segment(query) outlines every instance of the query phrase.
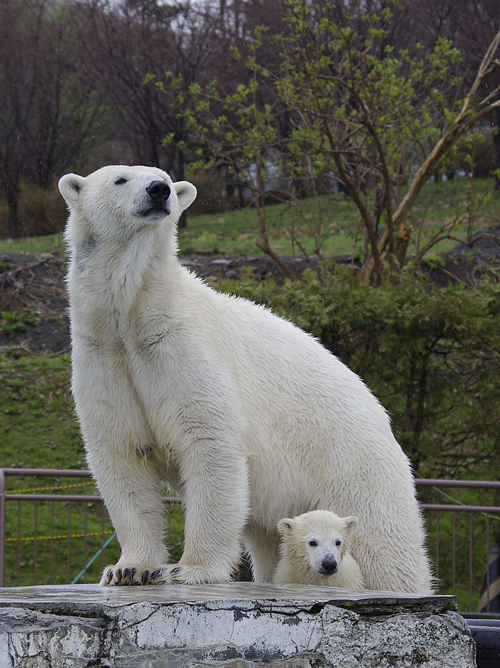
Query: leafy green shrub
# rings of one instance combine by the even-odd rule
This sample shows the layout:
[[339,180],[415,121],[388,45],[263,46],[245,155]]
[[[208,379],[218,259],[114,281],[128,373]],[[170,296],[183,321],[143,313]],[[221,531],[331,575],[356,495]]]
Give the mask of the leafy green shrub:
[[371,288],[349,270],[341,267],[322,278],[310,271],[305,272],[301,280],[277,286],[274,281],[258,282],[248,273],[239,282],[225,281],[220,288],[264,304],[316,336],[336,355],[363,378],[389,412],[396,436],[412,462],[417,474],[424,477],[497,477],[500,471],[499,452],[500,436],[500,285],[485,281],[473,289],[459,285],[437,288],[426,280],[407,273],[398,285],[388,284],[379,288]]

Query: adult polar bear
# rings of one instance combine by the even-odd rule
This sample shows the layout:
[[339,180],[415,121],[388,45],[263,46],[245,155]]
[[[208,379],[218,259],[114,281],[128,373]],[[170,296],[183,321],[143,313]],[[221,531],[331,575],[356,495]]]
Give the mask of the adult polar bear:
[[[360,379],[315,340],[287,321],[250,302],[215,292],[180,265],[176,256],[176,224],[182,211],[194,201],[197,190],[188,182],[173,183],[165,172],[150,167],[105,166],[85,178],[71,173],[61,178],[59,188],[71,211],[65,236],[71,255],[68,282],[73,353],[73,393],[90,466],[109,511],[122,551],[118,564],[106,568],[100,584],[227,583],[240,556],[242,540],[251,557],[255,581],[271,581],[279,558],[278,520],[318,508],[358,517],[361,522],[350,550],[360,566],[368,588],[426,594],[432,592],[432,580],[424,543],[424,534],[408,460],[393,437],[385,411]],[[179,564],[168,564],[168,553],[163,541],[161,481],[165,479],[182,500],[185,512],[185,544]]]

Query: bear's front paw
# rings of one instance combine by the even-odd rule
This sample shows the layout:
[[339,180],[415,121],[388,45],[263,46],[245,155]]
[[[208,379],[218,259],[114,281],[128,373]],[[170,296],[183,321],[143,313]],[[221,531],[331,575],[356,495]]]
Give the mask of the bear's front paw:
[[222,584],[231,582],[232,580],[229,574],[210,569],[200,567],[181,564],[173,565],[164,565],[153,570],[149,575],[148,584],[184,584],[188,585],[209,584]]
[[150,571],[146,568],[135,566],[120,566],[116,565],[106,567],[103,572],[99,584],[101,586],[125,586],[147,584],[144,580],[145,573],[148,579]]

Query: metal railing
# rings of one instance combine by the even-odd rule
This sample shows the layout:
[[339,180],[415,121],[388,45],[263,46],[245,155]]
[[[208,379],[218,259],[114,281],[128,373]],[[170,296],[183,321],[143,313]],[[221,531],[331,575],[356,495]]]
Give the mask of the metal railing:
[[[500,505],[470,505],[458,502],[453,503],[420,503],[421,507],[425,512],[430,540],[429,545],[435,566],[435,575],[440,593],[451,593],[458,597],[460,611],[491,613],[490,604],[498,590],[500,574]],[[500,490],[500,481],[478,481],[423,479],[416,479],[417,488],[433,488],[439,491],[443,488],[487,490]],[[497,598],[495,612],[499,611]]]
[[[90,472],[77,470],[0,469],[0,586],[11,586],[96,581],[104,563],[111,563],[117,560],[119,549],[108,515],[100,497],[95,493],[66,493],[67,489],[93,485]],[[429,545],[440,592],[457,594],[460,609],[471,611],[477,607],[480,597],[484,611],[489,611],[493,581],[490,561],[493,547],[500,542],[500,505],[465,505],[452,499],[453,503],[421,503],[429,536]],[[440,495],[442,488],[453,488],[485,490],[500,490],[500,482],[433,480],[416,480],[418,489],[431,488]],[[56,484],[42,487],[16,483],[13,489],[6,489],[6,481],[8,477],[18,480],[29,478],[56,478]],[[179,499],[165,496],[166,514],[166,542],[172,548],[172,509],[179,504]],[[174,547],[182,548],[182,515],[179,510],[173,525],[178,537]],[[78,483],[61,484],[62,479],[81,479]]]
[[[90,472],[81,470],[37,469],[0,469],[0,587],[30,584],[68,584],[80,581],[87,582],[91,566],[95,566],[92,573],[94,582],[106,563],[117,561],[119,554],[119,546],[101,497],[96,494],[66,494],[63,490],[94,485]],[[86,479],[83,483],[64,485],[59,484],[39,486],[11,490],[6,488],[6,477],[23,478],[54,478],[58,481],[65,478]],[[163,497],[166,510],[165,534],[167,545],[171,548],[172,507],[180,504],[180,499],[172,497]],[[8,507],[14,511],[8,514]],[[55,493],[46,493],[49,489]],[[31,556],[26,558],[27,551]]]

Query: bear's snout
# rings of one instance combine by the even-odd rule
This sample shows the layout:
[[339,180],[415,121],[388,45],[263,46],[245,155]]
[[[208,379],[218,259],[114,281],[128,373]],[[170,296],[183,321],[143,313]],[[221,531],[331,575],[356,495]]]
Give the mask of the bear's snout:
[[157,180],[152,182],[146,189],[146,191],[156,208],[166,209],[165,205],[170,195],[171,191],[170,187],[166,182],[161,180]]
[[320,567],[318,571],[321,575],[328,576],[335,574],[338,570],[338,563],[336,559],[332,555],[328,555],[320,562]]

